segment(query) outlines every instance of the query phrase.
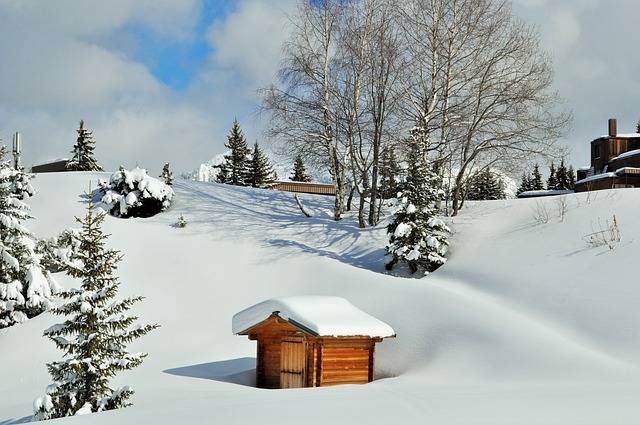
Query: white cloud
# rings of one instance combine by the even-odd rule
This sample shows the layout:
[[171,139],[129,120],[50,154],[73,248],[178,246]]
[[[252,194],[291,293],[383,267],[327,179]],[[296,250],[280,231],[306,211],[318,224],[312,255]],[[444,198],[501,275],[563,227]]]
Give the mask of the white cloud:
[[274,8],[274,1],[262,0],[245,0],[237,4],[237,9],[233,12],[223,21],[214,23],[209,31],[209,39],[215,50],[215,61],[220,65],[231,68],[240,72],[250,81],[266,85],[274,76],[278,67],[282,44],[289,35],[287,15],[294,11],[296,0],[280,0]]

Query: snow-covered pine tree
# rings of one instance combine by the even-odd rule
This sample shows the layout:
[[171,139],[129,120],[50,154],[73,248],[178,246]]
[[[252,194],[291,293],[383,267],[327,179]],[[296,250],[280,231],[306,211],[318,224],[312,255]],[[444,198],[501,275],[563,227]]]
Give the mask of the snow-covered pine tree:
[[250,162],[250,150],[247,145],[246,139],[236,118],[233,124],[232,128],[228,137],[228,141],[224,146],[231,151],[224,157],[225,161],[220,167],[220,171],[217,180],[218,182],[241,186],[247,186],[251,182],[247,182],[248,178]]
[[401,176],[402,172],[397,160],[394,148],[391,146],[383,150],[382,157],[380,180],[381,196],[385,199],[395,198],[397,196],[398,188],[398,180]]
[[539,169],[539,165],[536,163],[534,166],[533,172],[531,178],[530,185],[531,183],[531,189],[529,190],[541,191],[539,190],[544,190],[544,185],[541,174]]
[[56,282],[40,262],[40,256],[35,252],[36,243],[35,238],[22,223],[29,218],[29,207],[12,193],[12,182],[17,172],[12,166],[9,161],[5,161],[6,147],[0,145],[0,328],[4,328],[24,321],[28,318],[38,315],[52,306],[52,297],[58,289]]
[[640,120],[638,120],[636,127],[636,132],[639,133],[640,133]]
[[161,175],[159,177],[163,180],[166,185],[171,186],[172,186],[173,182],[173,174],[171,170],[170,169],[170,165],[167,161],[163,167]]
[[570,190],[570,184],[567,167],[562,159],[560,165],[556,171],[556,182],[557,182],[556,186],[558,190]]
[[393,209],[393,219],[387,228],[389,239],[387,254],[393,257],[386,265],[386,269],[390,270],[399,262],[406,263],[413,274],[421,269],[428,273],[435,270],[446,262],[445,256],[448,249],[447,235],[450,231],[443,221],[437,217],[438,213],[437,203],[445,198],[441,178],[431,170],[426,160],[426,152],[420,127],[411,130],[410,150],[408,159],[409,167],[406,179],[402,184],[398,197],[391,202]]
[[517,191],[517,195],[519,195],[522,193],[533,190],[532,187],[532,176],[529,175],[525,172],[523,172],[521,182],[519,187]]
[[492,200],[505,199],[506,195],[504,191],[504,186],[499,177],[489,169],[487,168],[478,173],[470,179],[466,192],[466,199],[471,200]]
[[18,199],[23,200],[27,199],[31,197],[35,194],[35,190],[31,184],[31,175],[25,173],[23,167],[17,168],[11,179],[11,191]]
[[253,187],[262,188],[269,187],[274,181],[274,172],[269,160],[256,141],[251,157],[251,160],[249,164],[247,183]]
[[49,419],[75,415],[79,411],[86,413],[116,409],[130,405],[128,400],[134,392],[129,386],[112,389],[109,382],[117,373],[134,368],[142,363],[147,353],[131,353],[126,349],[129,343],[159,326],[135,324],[138,318],[125,313],[143,297],[116,299],[119,287],[119,281],[116,275],[117,265],[121,259],[120,252],[104,247],[108,238],[101,228],[105,215],[95,211],[90,202],[84,219],[75,218],[81,226],[80,236],[79,264],[66,264],[64,270],[71,276],[83,280],[80,288],[67,289],[59,293],[65,302],[51,311],[55,314],[68,317],[63,323],[52,326],[44,332],[64,354],[63,359],[46,365],[54,381],[47,389],[45,395],[34,402],[35,417],[39,419]]
[[77,130],[78,136],[72,151],[73,156],[67,165],[67,169],[73,171],[102,171],[102,167],[97,162],[94,156],[95,144],[92,132],[84,127],[84,121],[81,119],[79,129]]
[[293,174],[291,177],[291,181],[306,182],[310,182],[311,180],[310,176],[307,174],[305,166],[301,155],[297,155],[294,162],[294,167]]
[[568,176],[569,186],[569,190],[575,190],[576,178],[576,174],[574,169],[572,165],[570,165],[567,172]]
[[557,182],[555,165],[552,161],[550,168],[550,172],[549,177],[547,181],[547,190],[557,190],[558,182]]

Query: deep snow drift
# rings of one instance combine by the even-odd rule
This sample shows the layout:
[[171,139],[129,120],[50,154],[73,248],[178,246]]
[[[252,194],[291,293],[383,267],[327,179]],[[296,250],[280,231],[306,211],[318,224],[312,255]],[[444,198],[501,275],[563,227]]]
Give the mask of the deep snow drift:
[[[116,384],[131,384],[136,391],[132,408],[63,420],[63,423],[156,424],[338,423],[397,424],[634,424],[640,421],[637,396],[640,392],[640,285],[636,276],[640,236],[640,191],[632,189],[567,196],[566,215],[561,223],[557,198],[472,203],[451,224],[455,231],[449,263],[425,279],[406,279],[384,274],[385,228],[358,230],[352,218],[337,223],[331,220],[331,198],[304,196],[302,201],[315,217],[304,219],[291,194],[176,180],[174,203],[169,211],[150,219],[106,219],[106,232],[113,234],[109,244],[126,255],[120,269],[122,295],[141,294],[148,298],[136,309],[143,321],[163,325],[131,347],[151,353],[141,367],[121,377]],[[251,387],[256,344],[231,333],[232,315],[265,299],[294,295],[336,295],[389,324],[398,335],[377,345],[376,370],[378,380],[368,385],[296,390],[260,390]],[[59,319],[46,314],[0,333],[0,425],[30,420],[32,400],[41,395],[50,380],[44,364],[60,356],[41,332]],[[73,215],[83,215],[83,191],[107,174],[67,173],[39,175],[33,183],[38,193],[30,202],[34,218],[28,225],[39,237],[49,237],[74,224]],[[615,249],[588,247],[583,238],[617,214],[622,240]],[[550,222],[539,225],[533,217],[545,205]],[[183,230],[173,226],[182,213],[189,223]],[[68,278],[56,276],[63,285],[74,284]]]

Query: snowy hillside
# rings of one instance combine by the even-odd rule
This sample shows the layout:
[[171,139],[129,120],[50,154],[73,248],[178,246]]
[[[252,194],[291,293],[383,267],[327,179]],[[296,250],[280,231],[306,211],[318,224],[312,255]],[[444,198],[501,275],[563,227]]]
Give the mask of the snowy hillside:
[[[174,186],[176,197],[170,210],[151,219],[105,219],[111,246],[125,255],[120,271],[123,294],[145,295],[147,299],[136,308],[143,321],[163,325],[133,346],[150,354],[141,367],[120,377],[117,383],[130,384],[136,391],[131,408],[59,421],[72,424],[282,424],[425,424],[638,424],[640,417],[637,395],[640,391],[640,290],[637,274],[637,260],[640,247],[640,190],[625,190],[568,196],[565,221],[558,218],[558,198],[499,201],[472,203],[451,223],[456,232],[449,263],[425,279],[407,279],[383,274],[385,226],[359,231],[352,217],[337,223],[332,220],[331,198],[302,196],[305,206],[314,212],[314,219],[303,218],[291,194],[177,180]],[[294,390],[260,390],[251,387],[256,343],[231,334],[231,316],[251,305],[270,298],[294,295],[336,295],[392,326],[398,337],[384,341],[376,347],[376,381],[367,385]],[[46,313],[22,325],[0,331],[0,425],[30,421],[32,401],[42,394],[50,379],[44,365],[60,355],[41,332],[59,319]],[[39,175],[33,183],[39,193],[31,200],[33,220],[28,225],[39,237],[52,236],[74,223],[73,216],[83,214],[82,192],[104,174],[68,173]],[[622,237],[615,249],[588,247],[583,237],[616,214]],[[549,215],[548,223],[537,223],[533,215],[544,206]],[[189,223],[183,230],[173,226],[181,213]],[[57,276],[65,286],[74,282]]]

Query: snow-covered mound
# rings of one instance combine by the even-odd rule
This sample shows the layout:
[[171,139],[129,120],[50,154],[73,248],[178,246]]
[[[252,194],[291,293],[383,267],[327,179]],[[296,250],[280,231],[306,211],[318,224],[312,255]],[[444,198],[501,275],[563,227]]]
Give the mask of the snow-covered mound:
[[320,336],[360,336],[379,337],[383,338],[392,336],[396,333],[389,325],[373,317],[354,306],[343,298],[330,296],[294,296],[271,299],[252,306],[234,315],[232,322],[232,329],[235,334],[245,331],[265,320],[273,313],[278,313],[278,315],[286,320],[294,320]]
[[[455,230],[448,264],[424,279],[406,279],[384,274],[385,222],[375,229],[358,230],[353,216],[336,223],[331,218],[331,198],[301,195],[313,218],[304,218],[290,193],[176,180],[173,208],[148,220],[106,218],[105,231],[112,235],[109,245],[125,255],[120,270],[123,296],[140,294],[148,297],[136,310],[142,321],[163,325],[130,348],[150,354],[142,366],[118,378],[113,387],[130,384],[136,391],[132,408],[63,420],[59,423],[90,424],[300,424],[350,424],[354,423],[383,424],[637,424],[640,413],[637,396],[640,392],[640,289],[636,269],[640,239],[640,190],[629,189],[566,196],[566,212],[561,220],[559,198],[497,201],[470,203],[450,225]],[[260,390],[251,387],[256,351],[255,343],[230,332],[233,314],[266,299],[301,295],[339,296],[391,326],[398,336],[376,346],[376,381],[368,385],[296,390]],[[57,320],[48,313],[0,332],[0,425],[29,420],[33,401],[50,382],[44,362],[59,359],[59,353],[41,333]],[[85,188],[109,174],[64,173],[40,175],[35,179],[36,197],[29,199],[35,219],[28,224],[39,237],[52,237],[74,224],[73,215],[83,215]],[[600,230],[615,213],[622,239],[612,251],[608,247],[590,248],[582,237]],[[542,225],[533,217],[540,207],[548,209],[550,220]],[[172,226],[182,214],[190,224],[183,229]],[[77,284],[61,275],[55,276],[65,286]]]

